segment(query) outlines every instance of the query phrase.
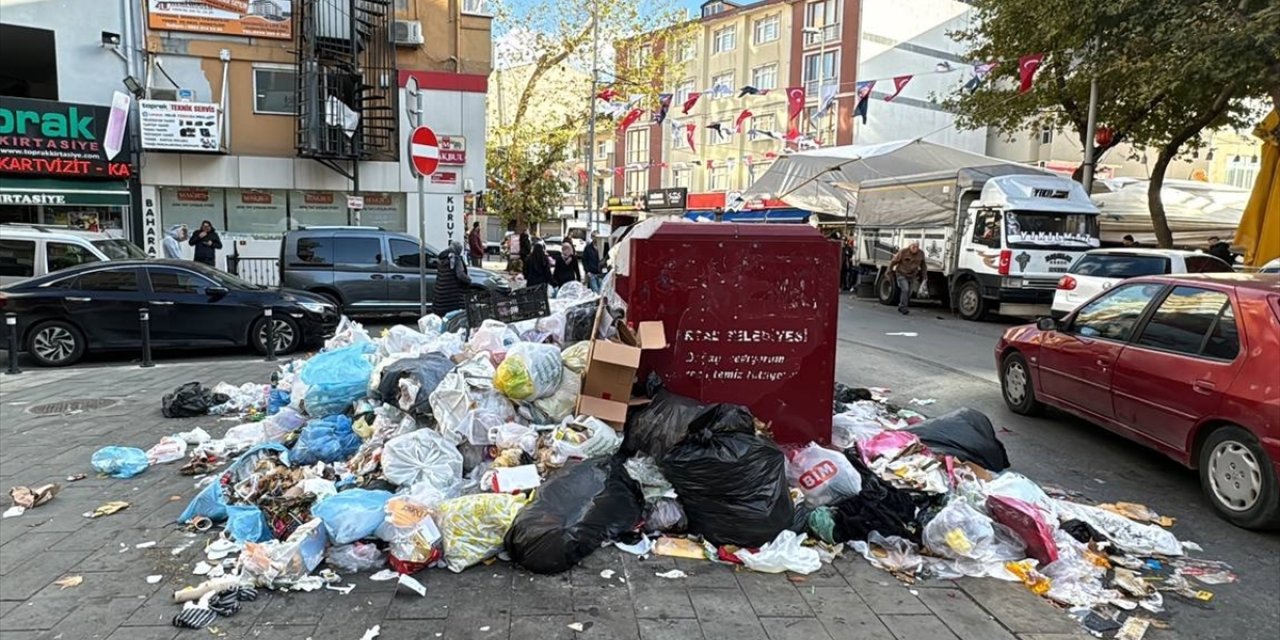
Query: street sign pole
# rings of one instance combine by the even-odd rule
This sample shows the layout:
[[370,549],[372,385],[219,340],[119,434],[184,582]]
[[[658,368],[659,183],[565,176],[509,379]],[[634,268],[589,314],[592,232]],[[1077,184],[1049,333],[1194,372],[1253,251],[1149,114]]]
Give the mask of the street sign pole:
[[[419,244],[419,318],[427,316],[427,283],[425,237],[426,228],[425,219],[426,215],[425,208],[424,175],[417,171],[417,197]],[[422,126],[422,115],[423,111],[422,96],[415,78],[411,74],[406,83],[406,92],[413,101],[413,107],[408,109],[410,117],[416,127]],[[412,151],[411,143],[408,153]]]

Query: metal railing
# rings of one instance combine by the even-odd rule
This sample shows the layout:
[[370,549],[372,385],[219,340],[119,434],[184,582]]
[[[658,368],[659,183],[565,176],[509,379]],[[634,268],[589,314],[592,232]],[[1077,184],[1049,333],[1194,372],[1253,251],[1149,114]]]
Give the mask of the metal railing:
[[280,285],[279,259],[274,257],[244,257],[230,254],[226,259],[227,272],[253,284],[271,287],[275,287]]
[[[833,42],[838,40],[840,35],[840,24],[823,25],[823,27],[805,27],[804,38],[804,47],[816,46],[824,42]],[[808,29],[816,29],[816,32],[809,32]]]

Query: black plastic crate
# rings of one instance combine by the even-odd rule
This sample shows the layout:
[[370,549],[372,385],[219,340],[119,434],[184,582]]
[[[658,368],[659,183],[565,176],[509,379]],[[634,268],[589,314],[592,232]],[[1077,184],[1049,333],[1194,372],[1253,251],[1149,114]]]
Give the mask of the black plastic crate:
[[479,327],[484,320],[493,319],[508,324],[526,320],[550,316],[548,293],[548,286],[544,284],[531,287],[527,287],[515,290],[510,293],[504,293],[494,290],[477,291],[469,294],[466,303],[466,312],[469,325],[473,328]]

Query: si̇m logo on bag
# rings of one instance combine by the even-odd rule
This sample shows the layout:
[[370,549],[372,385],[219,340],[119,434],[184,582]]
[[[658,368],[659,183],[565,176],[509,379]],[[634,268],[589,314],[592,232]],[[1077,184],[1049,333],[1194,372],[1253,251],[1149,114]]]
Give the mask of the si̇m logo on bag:
[[823,460],[808,470],[799,477],[799,483],[802,489],[809,491],[815,489],[828,481],[837,475],[838,469],[832,461],[828,460]]

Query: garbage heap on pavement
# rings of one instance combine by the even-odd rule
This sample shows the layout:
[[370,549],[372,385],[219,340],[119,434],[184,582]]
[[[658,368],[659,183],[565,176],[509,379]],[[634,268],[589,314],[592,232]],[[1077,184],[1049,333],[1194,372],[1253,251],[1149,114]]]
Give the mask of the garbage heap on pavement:
[[219,607],[257,589],[344,588],[342,574],[370,571],[423,593],[411,575],[435,566],[457,572],[499,557],[538,573],[562,573],[611,542],[627,552],[704,559],[757,571],[811,573],[849,548],[903,581],[971,576],[1014,581],[1073,612],[1089,630],[1104,633],[1160,619],[1165,593],[1200,601],[1212,596],[1186,579],[1233,581],[1229,568],[1183,557],[1189,547],[1164,528],[1174,522],[1138,505],[1090,505],[1044,489],[1014,471],[988,417],[969,408],[931,419],[888,403],[881,390],[837,387],[831,446],[779,447],[745,406],[704,403],[663,390],[658,373],[640,384],[648,402],[633,404],[623,425],[575,412],[594,341],[625,339],[606,318],[623,314],[581,287],[565,286],[551,303],[551,316],[508,325],[489,320],[473,331],[444,332],[440,317],[424,316],[416,328],[397,325],[375,338],[349,319],[318,354],[283,364],[271,383],[180,387],[163,400],[165,415],[230,414],[246,418],[216,439],[199,428],[164,438],[148,451],[110,446],[93,457],[98,471],[125,478],[144,471],[149,465],[183,461],[182,473],[198,476],[199,492],[179,518],[181,525],[210,534],[209,560],[196,566],[203,583],[174,594],[187,607],[175,624],[197,626]]

